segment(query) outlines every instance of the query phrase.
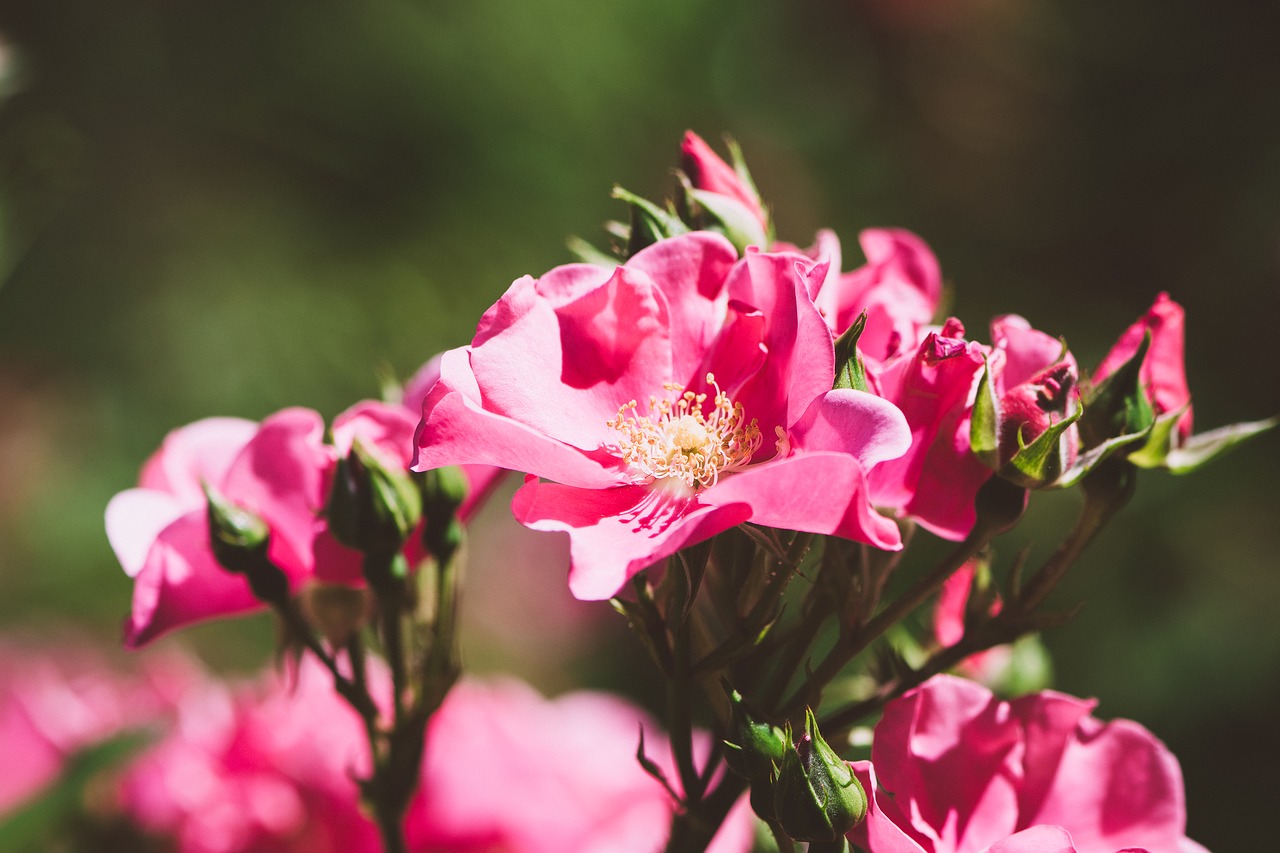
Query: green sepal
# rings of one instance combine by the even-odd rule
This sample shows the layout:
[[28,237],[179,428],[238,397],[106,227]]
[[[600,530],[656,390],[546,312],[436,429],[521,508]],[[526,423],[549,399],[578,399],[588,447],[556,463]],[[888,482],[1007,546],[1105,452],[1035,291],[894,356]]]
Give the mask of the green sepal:
[[673,211],[664,209],[655,204],[616,185],[612,192],[612,197],[630,204],[630,225],[628,231],[628,240],[625,254],[628,259],[643,249],[663,239],[686,233],[690,230]]
[[566,241],[567,248],[576,261],[597,266],[612,268],[618,266],[618,259],[606,252],[597,248],[585,239],[575,236],[571,236]]
[[981,462],[993,470],[999,468],[999,406],[990,372],[989,366],[984,357],[984,369],[980,379],[971,418],[970,433],[970,449]]
[[1078,455],[1070,467],[1052,484],[1052,488],[1067,488],[1075,485],[1113,454],[1147,439],[1150,431],[1141,431],[1133,434],[1113,437]]
[[422,497],[408,472],[388,466],[357,438],[352,444],[350,452],[338,460],[326,510],[330,529],[340,543],[366,554],[390,554],[398,550],[416,527],[422,516]]
[[1175,411],[1168,412],[1156,417],[1148,433],[1145,441],[1140,448],[1128,454],[1127,460],[1138,467],[1149,469],[1164,466],[1168,455],[1174,448],[1176,424],[1191,405],[1189,403]]
[[1263,420],[1233,424],[1190,437],[1182,446],[1169,452],[1165,460],[1165,465],[1171,473],[1180,474],[1189,473],[1218,458],[1239,444],[1280,424],[1280,415]]
[[211,550],[219,564],[228,572],[246,577],[253,595],[260,600],[272,604],[281,604],[289,597],[289,583],[283,572],[272,563],[268,555],[270,532],[265,522],[255,514],[227,500],[217,489],[206,483],[201,483],[206,496]]
[[1029,444],[1023,444],[1020,432],[1018,436],[1019,450],[1000,470],[1000,476],[1026,489],[1037,489],[1053,484],[1062,475],[1064,468],[1060,439],[1063,433],[1081,417],[1081,410],[1077,411],[1049,426]]
[[680,175],[689,225],[696,230],[710,230],[720,232],[733,244],[741,255],[748,246],[768,247],[768,235],[754,212],[741,202],[729,196],[693,187],[686,176]]
[[778,765],[783,759],[789,745],[788,739],[782,729],[758,718],[747,706],[741,694],[726,681],[721,682],[730,703],[730,720],[731,738],[724,741],[726,747],[725,761],[734,772],[754,782],[771,780],[776,774]]
[[1083,400],[1085,414],[1081,419],[1079,428],[1083,449],[1089,450],[1112,438],[1144,432],[1155,422],[1155,415],[1146,390],[1142,387],[1140,372],[1151,342],[1151,336],[1148,330],[1132,357],[1096,386]]
[[849,328],[834,343],[836,368],[833,389],[851,389],[865,392],[870,390],[864,365],[857,344],[866,324],[868,315],[865,309]]

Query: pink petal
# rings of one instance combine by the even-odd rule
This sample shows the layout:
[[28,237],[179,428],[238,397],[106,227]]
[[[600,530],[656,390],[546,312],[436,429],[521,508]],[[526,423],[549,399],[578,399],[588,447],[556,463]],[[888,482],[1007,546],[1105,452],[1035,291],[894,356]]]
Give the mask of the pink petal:
[[407,470],[413,455],[413,439],[419,416],[402,406],[369,400],[357,403],[340,414],[334,419],[331,430],[335,448],[339,456],[347,456],[353,443],[358,437],[366,448],[378,454],[390,464]]
[[571,565],[569,583],[572,594],[582,600],[601,600],[613,596],[631,576],[688,545],[707,539],[750,518],[751,509],[746,503],[712,506],[693,498],[664,495],[659,489],[641,485],[594,490],[541,482],[530,476],[513,498],[512,509],[517,520],[534,530],[567,532],[570,536]]
[[1153,850],[1174,850],[1185,835],[1185,810],[1183,781],[1178,763],[1164,745],[1140,725],[1123,719],[1104,724],[1091,719],[1082,722],[1063,752],[1054,781],[1039,812],[1028,818],[1037,823],[1061,823],[1069,826],[1078,845],[1085,849],[1118,849],[1122,847],[1143,847]]
[[914,825],[945,833],[951,849],[977,849],[1016,831],[1018,772],[1016,762],[1019,731],[1009,720],[1008,710],[984,688],[970,681],[941,675],[887,707],[882,721],[877,725],[872,759],[882,776],[882,785],[898,794],[898,807],[911,818]]
[[1072,835],[1060,826],[1041,825],[1029,828],[1013,835],[986,848],[985,853],[1078,853],[1073,841]]
[[323,443],[324,423],[318,412],[292,407],[266,418],[256,434],[233,463],[220,487],[226,499],[258,514],[271,528],[270,558],[294,581],[310,574],[314,566],[312,543],[320,524],[319,514],[326,500],[334,458],[333,449]]
[[718,234],[707,232],[695,232],[674,239],[662,240],[644,249],[627,261],[627,268],[645,273],[660,286],[667,301],[669,320],[669,336],[672,343],[672,380],[684,383],[695,377],[704,353],[716,337],[724,320],[727,300],[726,278],[738,256],[730,243]]
[[135,648],[174,628],[211,618],[245,612],[263,607],[252,595],[245,579],[225,571],[214,558],[210,549],[206,516],[203,509],[186,514],[165,528],[156,539],[135,579],[131,614],[125,624],[125,645]]
[[189,508],[186,502],[167,492],[151,489],[130,489],[115,495],[108,504],[105,514],[105,522],[108,539],[125,573],[130,577],[136,577],[143,567],[153,543],[163,530],[183,515]]
[[139,483],[141,487],[170,492],[190,507],[205,502],[201,482],[218,483],[239,451],[251,439],[257,428],[254,422],[238,418],[216,417],[204,419],[174,430],[166,436],[160,448],[144,464]]
[[607,454],[590,454],[552,438],[521,422],[485,409],[469,367],[467,350],[463,348],[444,353],[442,378],[424,402],[424,414],[415,439],[417,451],[412,468],[421,471],[448,465],[475,464],[528,472],[574,486],[600,488],[616,485],[620,479],[617,459]]
[[795,446],[809,450],[828,450],[845,452],[855,457],[866,471],[878,464],[901,457],[911,448],[911,430],[901,410],[891,402],[866,392],[846,389],[829,390],[816,398],[789,434]]
[[[834,350],[830,331],[807,295],[812,280],[821,280],[827,271],[802,256],[749,251],[730,274],[728,285],[730,297],[758,309],[767,320],[762,343],[768,355],[767,361],[737,394],[736,402],[742,403],[749,417],[757,418],[767,436],[775,426],[787,427],[796,423],[813,400],[830,390],[834,377]],[[722,372],[714,365],[707,365],[717,376]]]
[[1065,353],[1062,340],[1035,329],[1023,318],[1017,315],[1001,315],[991,321],[992,345],[1005,352],[1004,368],[998,372],[998,388],[1006,391],[1027,382],[1034,376],[1063,359],[1076,371],[1076,362],[1069,352]]
[[[1092,378],[1095,383],[1107,377],[1136,352],[1145,333],[1150,330],[1151,340],[1150,348],[1140,371],[1140,381],[1150,389],[1150,396],[1159,414],[1175,411],[1190,403],[1191,397],[1185,376],[1184,359],[1184,309],[1165,293],[1161,292],[1147,313],[1125,331],[1095,371]],[[1179,433],[1184,437],[1190,434],[1192,429],[1192,413],[1190,408],[1178,422]]]
[[696,188],[727,196],[744,205],[767,231],[767,217],[755,192],[742,182],[735,169],[717,155],[704,140],[692,131],[686,131],[682,144],[682,168]]
[[490,312],[485,337],[478,335],[471,349],[471,367],[487,411],[518,421],[551,438],[588,451],[613,440],[607,423],[626,402],[660,392],[663,384],[671,380],[671,344],[667,330],[668,316],[665,296],[647,275],[620,266],[605,283],[560,306],[543,295],[539,284],[527,278],[516,282]]
[[870,761],[851,762],[852,767],[868,799],[868,809],[866,819],[846,835],[849,840],[863,849],[881,853],[934,853],[932,846],[927,848],[912,837],[906,830],[911,824],[903,818],[893,789],[886,789],[877,778],[876,770]]

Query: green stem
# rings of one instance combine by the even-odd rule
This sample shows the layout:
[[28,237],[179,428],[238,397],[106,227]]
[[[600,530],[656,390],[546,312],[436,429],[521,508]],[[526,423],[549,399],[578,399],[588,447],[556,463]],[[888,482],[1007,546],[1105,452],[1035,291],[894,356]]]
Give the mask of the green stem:
[[899,622],[929,597],[957,570],[986,546],[999,530],[993,525],[983,524],[980,519],[968,536],[952,552],[902,595],[895,599],[883,610],[864,625],[850,633],[841,635],[828,653],[779,711],[779,718],[788,718],[797,714],[807,705],[814,705],[823,688],[854,658],[891,627]]

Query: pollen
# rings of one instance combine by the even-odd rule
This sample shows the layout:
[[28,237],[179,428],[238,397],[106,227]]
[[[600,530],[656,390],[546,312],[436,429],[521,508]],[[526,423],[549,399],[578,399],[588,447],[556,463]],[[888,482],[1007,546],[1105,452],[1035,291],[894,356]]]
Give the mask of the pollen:
[[645,478],[678,480],[694,491],[715,485],[721,474],[745,467],[763,442],[756,419],[747,422],[742,405],[731,401],[721,390],[712,373],[707,373],[705,382],[715,390],[714,396],[685,390],[684,386],[668,382],[664,387],[671,399],[649,398],[647,415],[638,414],[638,402],[633,400],[622,406],[608,425],[619,431],[618,448],[621,458]]

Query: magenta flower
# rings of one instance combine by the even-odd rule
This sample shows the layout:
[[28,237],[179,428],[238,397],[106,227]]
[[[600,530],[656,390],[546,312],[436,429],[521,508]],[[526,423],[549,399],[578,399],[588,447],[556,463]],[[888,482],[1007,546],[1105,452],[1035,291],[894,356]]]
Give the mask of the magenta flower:
[[[407,833],[411,850],[500,851],[511,853],[589,853],[654,853],[663,848],[675,805],[669,794],[635,759],[639,730],[644,728],[646,752],[672,780],[678,780],[665,737],[642,710],[609,694],[579,691],[548,700],[523,683],[510,679],[459,682],[431,721],[422,784],[408,815]],[[710,848],[713,853],[729,853],[751,849],[753,819],[744,799],[725,821]],[[705,753],[710,739],[702,737],[698,747]]]
[[1136,354],[1145,334],[1150,333],[1152,342],[1139,372],[1139,381],[1145,388],[1157,416],[1187,408],[1177,421],[1179,439],[1185,440],[1192,432],[1191,397],[1184,369],[1184,309],[1163,292],[1158,295],[1148,312],[1125,331],[1092,375],[1093,383],[1099,383]]
[[254,597],[245,578],[225,571],[211,553],[203,483],[217,490],[230,501],[260,516],[271,529],[269,556],[294,584],[315,573],[314,542],[323,522],[318,517],[324,504],[333,454],[323,443],[324,424],[319,415],[306,409],[287,409],[266,419],[260,426],[248,421],[228,418],[208,418],[169,433],[159,451],[145,463],[138,487],[115,495],[106,509],[107,535],[125,572],[135,580],[132,610],[125,626],[125,644],[134,648],[173,628],[209,618],[246,612],[262,606]]
[[896,524],[872,511],[865,478],[874,465],[907,451],[908,429],[897,407],[868,393],[833,389],[834,355],[831,334],[808,298],[808,287],[825,269],[796,254],[749,251],[741,260],[728,242],[716,234],[692,233],[656,243],[613,270],[582,264],[559,267],[538,279],[523,277],[484,315],[471,345],[444,354],[440,380],[425,400],[414,468],[473,463],[525,471],[531,475],[512,503],[517,519],[535,529],[568,532],[571,542],[570,588],[579,599],[608,598],[633,574],[678,550],[742,522],[839,535],[891,549],[901,545]]
[[978,684],[952,676],[938,676],[888,706],[875,730],[871,761],[853,764],[871,800],[867,820],[848,835],[852,842],[874,853],[1110,853],[1117,851],[1202,851],[1186,838],[1183,784],[1177,760],[1149,731],[1127,720],[1104,723],[1090,716],[1095,703],[1048,691],[1005,703]]

